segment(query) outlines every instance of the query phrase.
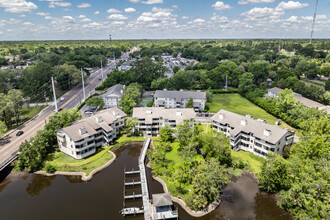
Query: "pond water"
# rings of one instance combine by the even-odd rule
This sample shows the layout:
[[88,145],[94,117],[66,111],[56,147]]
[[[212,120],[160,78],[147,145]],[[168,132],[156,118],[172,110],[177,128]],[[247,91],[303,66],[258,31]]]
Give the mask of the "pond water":
[[[124,169],[137,169],[138,165],[137,158],[140,153],[142,143],[130,143],[121,148],[116,151],[117,159],[108,167],[94,175],[92,179],[86,182],[82,181],[80,176],[60,176],[46,177],[41,175],[22,173],[10,173],[10,168],[6,169],[0,173],[0,220],[23,219],[31,219],[35,220],[48,219],[77,219],[81,220],[86,219],[123,219],[119,212],[123,207],[124,203],[123,199],[124,187]],[[179,211],[180,219],[198,219],[202,220],[215,219],[291,219],[290,214],[281,210],[276,204],[275,197],[259,192],[257,185],[249,175],[244,175],[231,183],[223,190],[222,198],[223,202],[216,210],[205,216],[200,218],[193,218],[186,213],[181,207],[175,204],[175,206]],[[147,173],[150,193],[159,193],[163,192],[162,185],[152,179],[149,167]],[[125,204],[128,207],[142,207],[142,201],[132,201]],[[138,187],[126,190],[126,194],[139,193],[141,188]],[[125,181],[138,181],[139,177],[128,177]],[[143,219],[143,215],[136,217],[126,217],[129,219]]]

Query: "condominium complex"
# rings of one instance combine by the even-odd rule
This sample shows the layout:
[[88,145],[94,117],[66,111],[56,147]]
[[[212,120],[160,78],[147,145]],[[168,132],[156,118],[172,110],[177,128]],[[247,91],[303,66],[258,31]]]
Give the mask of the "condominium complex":
[[190,98],[192,99],[193,103],[193,107],[196,111],[200,110],[204,110],[206,101],[206,92],[196,91],[197,92],[191,91],[182,91],[184,90],[176,91],[169,91],[165,89],[163,90],[156,90],[154,97],[154,103],[155,107],[176,108],[185,108]]
[[190,108],[186,109],[182,109],[178,108],[174,109],[167,109],[163,107],[144,107],[138,108],[133,108],[133,118],[137,119],[138,121],[137,129],[144,132],[144,136],[149,136],[158,135],[160,128],[161,128],[167,125],[172,126],[170,127],[175,127],[184,120],[187,119],[191,120],[194,119],[196,115],[193,109]]
[[77,159],[82,159],[91,155],[96,152],[97,148],[111,144],[116,137],[120,132],[121,128],[124,127],[125,119],[126,114],[117,107],[112,107],[114,108],[109,108],[96,113],[95,115],[77,121],[71,125],[67,127],[61,129],[57,131],[57,139],[59,148],[62,152],[67,154]]
[[103,98],[105,104],[104,107],[106,108],[117,107],[121,98],[122,97],[125,86],[120,84],[116,84],[108,89],[107,90],[101,97]]
[[230,144],[234,150],[242,150],[251,152],[259,156],[266,156],[267,153],[272,152],[282,154],[284,147],[293,143],[294,133],[292,132],[274,125],[267,124],[262,120],[255,120],[250,117],[242,116],[225,110],[221,110],[210,119],[213,121],[213,129],[223,133],[230,138]]

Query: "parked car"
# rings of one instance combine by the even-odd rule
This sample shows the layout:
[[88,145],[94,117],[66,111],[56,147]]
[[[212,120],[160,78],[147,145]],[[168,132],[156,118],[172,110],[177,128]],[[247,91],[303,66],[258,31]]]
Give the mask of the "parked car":
[[21,131],[18,131],[16,134],[16,136],[20,136],[25,132]]
[[60,102],[63,102],[64,101],[64,97],[61,97],[60,100]]

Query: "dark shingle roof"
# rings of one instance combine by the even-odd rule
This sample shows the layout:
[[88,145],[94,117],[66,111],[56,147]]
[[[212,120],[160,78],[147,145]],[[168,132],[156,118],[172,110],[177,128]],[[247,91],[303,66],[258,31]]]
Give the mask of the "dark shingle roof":
[[174,91],[160,90],[156,90],[154,97],[157,98],[172,98],[176,100],[176,101],[180,101],[183,99],[191,99],[189,98],[196,99],[206,99],[206,92],[185,91],[180,91],[172,90]]

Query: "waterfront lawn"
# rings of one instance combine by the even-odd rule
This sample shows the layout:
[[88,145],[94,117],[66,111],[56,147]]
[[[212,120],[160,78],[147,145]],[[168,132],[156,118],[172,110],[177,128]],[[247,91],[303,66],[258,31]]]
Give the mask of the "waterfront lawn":
[[252,172],[256,174],[260,173],[262,164],[265,159],[261,157],[257,156],[252,153],[243,151],[235,151],[231,150],[233,159],[240,159],[244,162],[248,164],[248,166],[247,168]]
[[[60,152],[56,152],[50,157],[52,157],[50,161],[46,161],[45,163],[45,167],[49,164],[55,167],[56,171],[69,172],[85,172],[87,176],[94,170],[101,166],[105,164],[113,158],[113,155],[109,152],[107,151],[113,146],[109,146],[100,149],[93,155],[87,158],[79,160],[77,160],[71,157],[64,153]],[[42,169],[45,170],[45,168]]]
[[111,148],[119,147],[127,143],[135,141],[145,141],[145,138],[141,137],[127,137],[126,135],[122,135],[121,137],[117,139],[113,145],[106,147],[101,148],[94,154],[84,159],[78,160],[71,157],[64,153],[60,152],[56,152],[50,155],[48,159],[45,163],[43,170],[47,170],[44,168],[49,164],[55,167],[56,171],[69,172],[85,172],[87,176],[94,170],[102,166],[112,159],[113,157],[112,153],[108,152]]

